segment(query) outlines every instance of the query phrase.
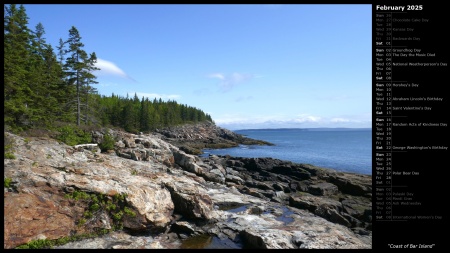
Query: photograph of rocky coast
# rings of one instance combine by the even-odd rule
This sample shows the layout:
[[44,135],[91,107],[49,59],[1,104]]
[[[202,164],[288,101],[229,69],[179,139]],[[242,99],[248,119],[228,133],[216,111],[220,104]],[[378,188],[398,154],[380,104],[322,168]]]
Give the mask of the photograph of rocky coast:
[[372,249],[372,18],[372,6],[367,4],[4,4],[4,249]]
[[[44,135],[37,137],[25,137],[5,132],[5,141],[12,142],[14,159],[4,159],[4,249],[17,248],[49,247],[54,248],[140,249],[217,248],[240,249],[246,248],[277,249],[315,248],[338,249],[372,248],[372,206],[371,202],[372,186],[371,175],[362,175],[342,172],[270,158],[248,158],[212,155],[207,157],[198,157],[197,152],[203,148],[235,146],[241,143],[260,145],[271,145],[266,142],[247,138],[209,122],[161,129],[149,134],[134,134],[106,128],[91,132],[93,144],[70,146]],[[115,139],[113,149],[101,152],[99,147],[106,137]]]

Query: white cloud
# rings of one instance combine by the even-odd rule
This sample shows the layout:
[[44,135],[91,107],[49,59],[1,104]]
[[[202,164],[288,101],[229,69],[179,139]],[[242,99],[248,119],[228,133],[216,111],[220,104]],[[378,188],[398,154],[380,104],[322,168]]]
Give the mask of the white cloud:
[[350,119],[342,118],[333,118],[329,121],[334,122],[351,122],[351,120]]
[[227,115],[223,115],[219,118],[213,120],[218,124],[241,123],[245,124],[252,123],[263,123],[269,121],[278,121],[282,120],[282,117],[278,116],[250,116],[239,114],[225,114]]
[[316,115],[302,114],[295,117],[277,116],[251,116],[239,115],[226,115],[217,118],[213,118],[217,125],[229,129],[276,128],[305,128],[330,127],[369,128],[371,127],[371,119],[367,119],[364,115],[355,116],[347,118],[341,117],[321,117]]
[[[177,100],[181,98],[181,96],[180,95],[172,94],[166,94],[148,93],[143,93],[137,92],[136,93],[139,98],[146,97],[152,100],[155,98],[157,99],[161,98],[163,100]],[[134,94],[135,92],[129,92],[129,94]]]
[[214,73],[209,75],[208,76],[208,77],[213,78],[217,78],[223,80],[225,79],[224,75],[220,73]]
[[121,69],[114,63],[109,61],[98,58],[97,60],[96,67],[100,68],[100,70],[98,70],[98,74],[101,75],[109,75],[116,76],[133,80],[134,82],[134,79],[129,76]]
[[302,115],[299,115],[295,118],[292,121],[296,123],[313,122],[318,122],[322,121],[322,119],[321,117],[304,114],[300,114]]
[[260,76],[256,76],[252,74],[238,73],[236,73],[236,72],[229,75],[226,75],[222,73],[214,73],[207,76],[211,78],[216,78],[220,80],[219,84],[218,84],[221,91],[223,92],[227,92],[231,90],[234,86],[243,82],[248,81],[256,77],[262,77]]

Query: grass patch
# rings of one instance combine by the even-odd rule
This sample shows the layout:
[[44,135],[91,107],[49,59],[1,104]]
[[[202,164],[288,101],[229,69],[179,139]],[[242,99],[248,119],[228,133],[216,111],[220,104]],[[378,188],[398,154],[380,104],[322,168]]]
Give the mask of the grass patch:
[[40,249],[49,248],[53,246],[54,246],[54,244],[51,240],[45,239],[37,239],[39,240],[34,240],[29,242],[26,244],[16,247],[16,249]]
[[80,128],[74,125],[67,125],[57,128],[58,133],[56,139],[60,140],[68,145],[73,146],[79,144],[83,144],[92,142],[92,137],[91,133]]
[[25,244],[19,246],[14,249],[50,249],[56,246],[58,246],[66,244],[70,242],[72,242],[79,241],[84,239],[93,238],[112,232],[112,230],[104,229],[102,229],[96,232],[81,234],[70,236],[64,237],[57,239],[53,240],[43,239],[33,240]]
[[105,134],[103,137],[103,141],[99,144],[99,148],[101,149],[101,152],[105,152],[109,150],[113,150],[114,148],[115,141],[113,137],[109,134]]
[[15,141],[10,136],[5,133],[4,136],[4,159],[14,159],[16,158],[14,154],[14,149]]
[[7,159],[15,159],[16,158],[14,154],[7,152],[4,154],[4,158]]
[[113,224],[114,230],[121,229],[123,228],[123,219],[126,217],[136,217],[136,213],[132,209],[127,206],[126,198],[127,194],[116,194],[112,196],[107,196],[103,194],[88,193],[79,191],[75,191],[65,195],[65,198],[72,199],[78,201],[87,201],[87,207],[84,212],[82,218],[77,222],[78,226],[85,225],[90,219],[94,218],[96,214],[101,213],[101,211],[105,211],[111,219]]
[[6,188],[10,188],[11,186],[12,179],[7,177],[5,178],[4,179],[4,187]]

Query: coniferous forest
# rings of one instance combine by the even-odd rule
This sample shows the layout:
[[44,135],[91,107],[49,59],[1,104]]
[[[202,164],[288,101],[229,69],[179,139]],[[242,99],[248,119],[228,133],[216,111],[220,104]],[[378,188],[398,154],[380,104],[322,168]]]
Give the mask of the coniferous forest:
[[155,129],[192,122],[212,121],[210,116],[199,109],[170,100],[139,98],[136,94],[126,97],[115,95],[108,96],[100,95],[95,87],[97,83],[94,70],[99,70],[95,65],[97,58],[95,52],[89,53],[83,50],[84,46],[80,33],[75,26],[69,27],[64,39],[60,38],[58,46],[54,48],[46,42],[44,25],[40,23],[33,28],[28,27],[28,17],[23,5],[10,4],[4,6],[4,121],[5,129],[17,132],[29,129],[50,129],[57,125],[71,125],[75,127],[89,126],[102,127],[118,127],[130,132],[147,132]]

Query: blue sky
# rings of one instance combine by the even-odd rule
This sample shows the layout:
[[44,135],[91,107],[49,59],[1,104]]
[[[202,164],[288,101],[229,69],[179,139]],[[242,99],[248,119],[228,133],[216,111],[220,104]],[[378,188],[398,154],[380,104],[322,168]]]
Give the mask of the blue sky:
[[99,82],[96,87],[100,94],[109,96],[113,93],[120,96],[133,95],[175,100],[179,103],[196,107],[211,115],[217,125],[230,129],[300,127],[371,127],[372,112],[371,91],[371,5],[342,4],[328,5],[323,4],[269,5],[255,4],[197,5],[79,4],[25,4],[29,20],[29,26],[33,31],[38,22],[42,23],[46,31],[45,38],[56,49],[60,38],[66,40],[72,25],[78,29],[87,53],[95,52],[98,58],[98,65],[102,70],[95,73]]

